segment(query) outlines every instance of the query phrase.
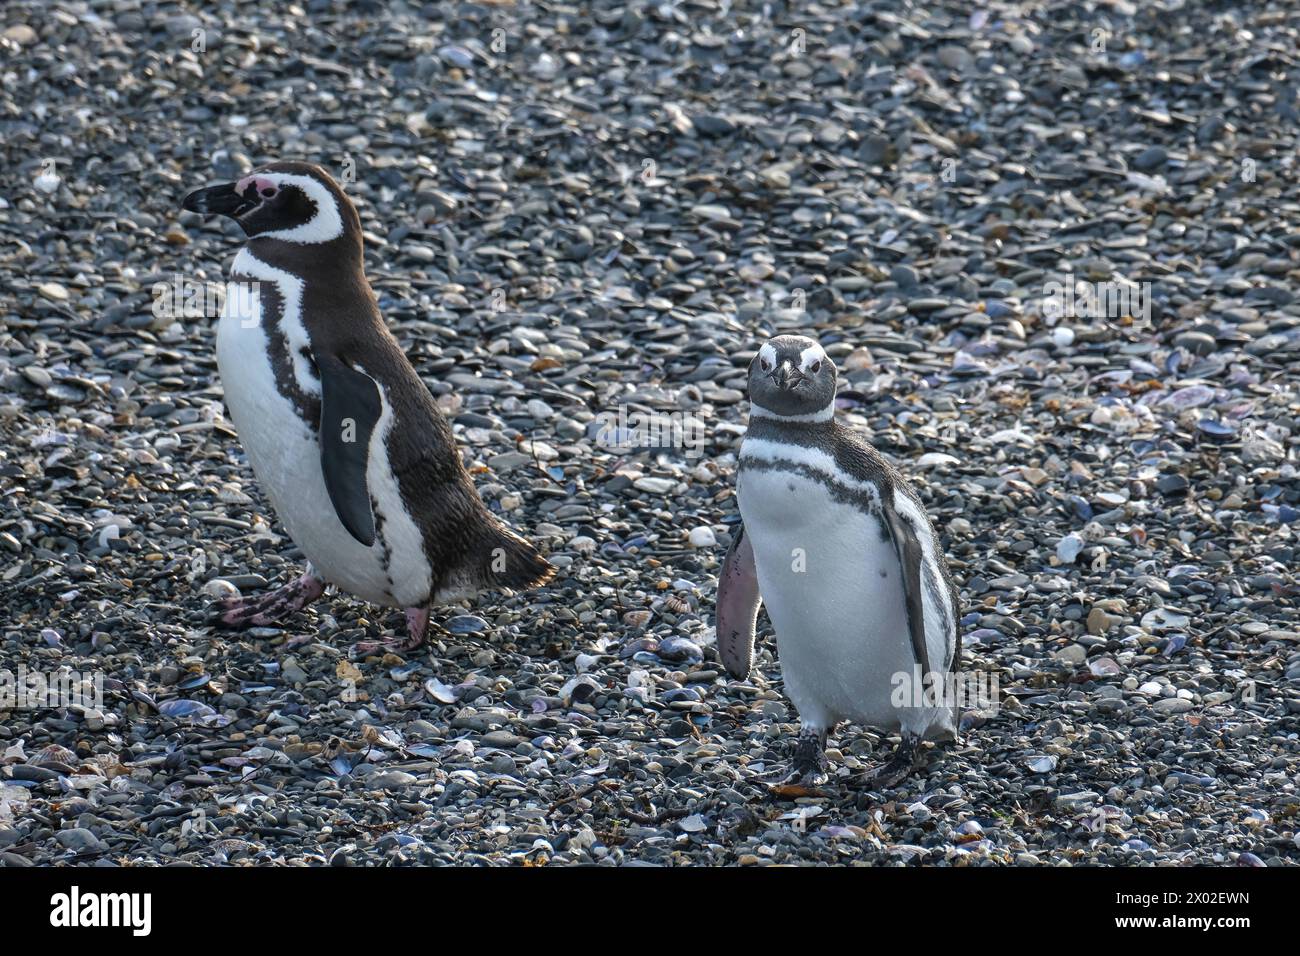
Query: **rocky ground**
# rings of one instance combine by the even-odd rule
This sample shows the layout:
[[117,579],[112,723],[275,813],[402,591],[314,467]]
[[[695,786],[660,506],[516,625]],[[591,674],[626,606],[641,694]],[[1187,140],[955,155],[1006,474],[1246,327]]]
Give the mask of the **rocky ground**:
[[[1300,226],[1295,134],[1300,11],[1288,3],[938,2],[481,4],[14,2],[0,13],[0,591],[0,669],[102,674],[102,708],[0,709],[0,862],[104,864],[545,863],[1293,864],[1300,860],[1300,586],[1296,575]],[[336,595],[275,630],[223,633],[204,617],[213,596],[282,582],[301,561],[261,497],[223,410],[209,319],[156,316],[154,283],[221,278],[237,244],[236,227],[180,212],[186,191],[289,156],[318,162],[348,182],[367,229],[367,268],[387,318],[451,418],[485,500],[548,550],[561,572],[552,588],[442,613],[445,630],[425,654],[365,657],[351,646],[400,631],[401,616]],[[772,791],[796,726],[766,628],[752,680],[728,680],[710,643],[718,567],[738,515],[732,490],[746,366],[758,340],[778,329],[816,333],[843,370],[842,414],[914,478],[938,525],[963,597],[967,668],[998,680],[997,704],[967,714],[965,734],[899,790],[869,793],[854,783],[890,743],[848,726],[831,743],[837,775],[822,794]],[[598,416],[619,409],[688,414],[702,426],[699,448],[615,449],[597,442]],[[1067,278],[1147,291],[1100,316],[1054,309],[1044,294]]]

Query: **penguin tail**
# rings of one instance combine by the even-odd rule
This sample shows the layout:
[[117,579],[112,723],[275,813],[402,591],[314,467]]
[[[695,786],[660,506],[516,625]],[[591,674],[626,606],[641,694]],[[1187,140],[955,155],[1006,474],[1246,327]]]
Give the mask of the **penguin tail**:
[[553,579],[558,571],[531,544],[507,528],[500,527],[488,543],[481,569],[481,578],[485,588],[519,591],[531,589],[545,584]]

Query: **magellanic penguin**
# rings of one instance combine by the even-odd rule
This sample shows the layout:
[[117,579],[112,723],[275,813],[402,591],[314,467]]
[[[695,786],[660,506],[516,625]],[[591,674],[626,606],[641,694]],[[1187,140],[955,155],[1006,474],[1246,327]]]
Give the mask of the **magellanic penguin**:
[[742,521],[721,570],[717,603],[717,643],[722,662],[733,677],[746,678],[753,664],[756,617],[761,600],[773,625],[786,692],[798,710],[802,724],[790,780],[814,785],[826,781],[825,743],[828,732],[844,720],[901,734],[901,744],[891,759],[867,777],[869,787],[893,787],[914,769],[920,739],[954,737],[958,718],[947,675],[957,672],[960,652],[958,598],[933,527],[912,487],[875,449],[834,418],[837,369],[818,343],[803,336],[781,335],[764,344],[749,367],[750,422],[738,457],[737,496]]
[[228,293],[217,331],[217,358],[227,406],[255,475],[286,530],[309,561],[305,575],[265,596],[234,599],[221,605],[221,622],[233,627],[269,624],[320,596],[327,581],[368,602],[406,609],[408,637],[391,645],[404,651],[423,643],[432,604],[474,596],[481,589],[523,590],[548,582],[555,570],[531,545],[502,524],[486,509],[463,466],[450,426],[382,318],[364,273],[361,221],[351,200],[324,170],[303,162],[276,162],[235,182],[197,190],[183,200],[185,210],[233,217],[248,238],[230,270],[250,294]]

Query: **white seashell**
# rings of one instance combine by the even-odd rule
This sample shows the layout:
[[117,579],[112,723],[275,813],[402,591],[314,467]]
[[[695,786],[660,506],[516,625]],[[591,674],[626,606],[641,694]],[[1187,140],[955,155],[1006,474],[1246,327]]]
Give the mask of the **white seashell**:
[[931,452],[921,455],[914,464],[916,468],[921,469],[935,468],[948,465],[955,465],[960,463],[959,459],[949,454],[936,452]]

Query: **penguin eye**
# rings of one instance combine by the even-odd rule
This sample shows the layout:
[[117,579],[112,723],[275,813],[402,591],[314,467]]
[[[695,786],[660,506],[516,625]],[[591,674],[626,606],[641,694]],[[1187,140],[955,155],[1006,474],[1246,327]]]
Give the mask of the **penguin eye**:
[[820,360],[813,362],[810,370],[814,374],[819,373],[821,366]]
[[277,191],[276,191],[275,187],[265,187],[260,191],[263,198],[270,198],[275,196]]
[[763,371],[770,371],[771,367],[771,364],[768,360],[760,358],[760,366]]

